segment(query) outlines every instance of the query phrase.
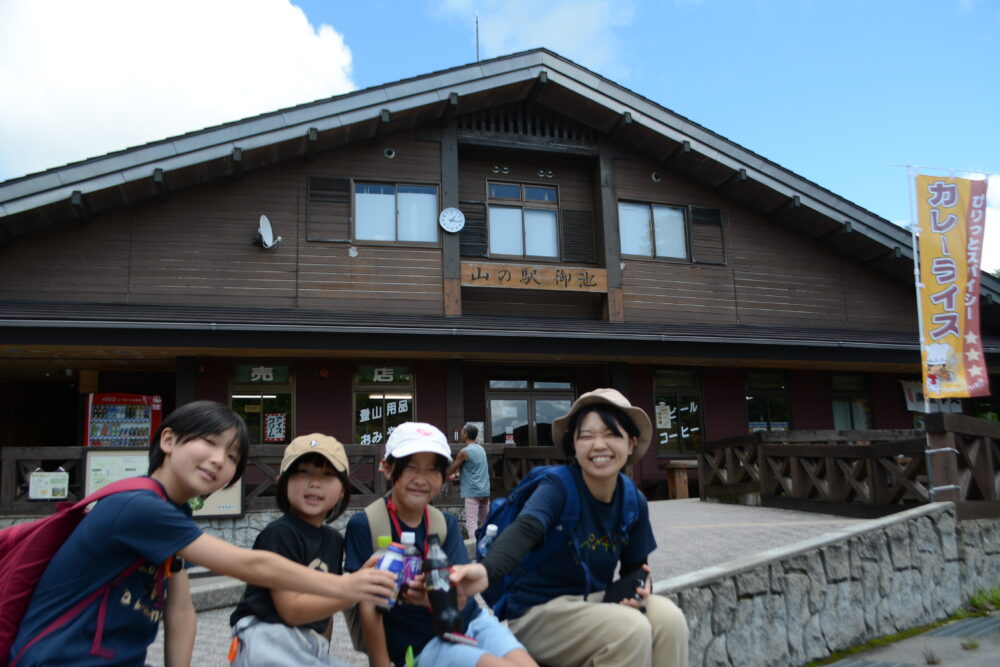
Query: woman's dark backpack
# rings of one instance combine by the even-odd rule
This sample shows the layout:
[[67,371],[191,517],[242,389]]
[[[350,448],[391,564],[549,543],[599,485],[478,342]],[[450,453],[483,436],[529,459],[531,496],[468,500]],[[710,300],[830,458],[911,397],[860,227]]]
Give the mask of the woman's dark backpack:
[[[568,546],[576,561],[583,568],[586,585],[585,595],[603,588],[606,582],[594,581],[589,570],[580,553],[579,544],[573,538],[575,526],[580,516],[581,496],[572,471],[567,465],[535,466],[504,498],[493,501],[487,517],[476,532],[477,543],[484,536],[486,526],[492,524],[497,526],[499,536],[507,526],[514,522],[529,498],[542,480],[550,478],[560,481],[565,491],[566,500],[561,514],[539,548],[528,553],[517,567],[500,581],[492,583],[481,595],[500,620],[505,620],[511,588],[524,573],[534,570],[551,558],[564,546]],[[618,529],[619,539],[626,539],[639,514],[639,492],[632,480],[620,473],[618,481],[624,488],[622,520]],[[482,556],[477,555],[477,560],[482,560]]]
[[[76,503],[64,502],[58,504],[56,513],[41,519],[13,526],[0,530],[0,667],[7,667],[11,649],[36,587],[50,561],[69,536],[86,515],[87,508],[91,503],[113,494],[127,491],[144,490],[152,491],[166,499],[161,485],[149,477],[133,477],[109,484]],[[109,592],[115,581],[120,581],[136,570],[146,559],[140,558],[117,577],[65,612],[22,648],[21,653],[38,640],[70,621],[96,600]],[[101,631],[99,627],[92,651],[101,651]],[[16,664],[20,654],[10,662],[11,667]]]

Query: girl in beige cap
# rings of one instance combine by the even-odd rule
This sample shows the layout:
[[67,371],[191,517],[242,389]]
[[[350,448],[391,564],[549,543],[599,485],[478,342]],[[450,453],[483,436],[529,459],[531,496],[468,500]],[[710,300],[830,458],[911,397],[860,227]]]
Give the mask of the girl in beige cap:
[[[500,534],[482,563],[456,568],[452,578],[467,595],[478,593],[512,573],[532,550],[552,546],[554,555],[509,583],[509,598],[501,611],[517,638],[537,661],[562,667],[626,665],[684,667],[687,663],[688,629],[682,612],[668,598],[652,595],[647,558],[657,545],[649,523],[647,501],[621,470],[642,456],[651,441],[652,427],[647,414],[614,389],[598,389],[580,396],[565,415],[553,421],[552,434],[570,460],[568,470],[555,468],[536,487],[515,520]],[[628,578],[624,598],[616,604],[600,604],[619,567],[621,573],[638,573]],[[579,498],[579,517],[563,531],[563,510],[571,498]]]
[[[341,443],[331,436],[316,433],[297,437],[286,447],[277,482],[276,501],[283,515],[266,526],[256,539],[253,548],[271,551],[310,568],[340,575],[342,571],[344,539],[339,531],[326,524],[340,516],[350,499],[347,455]],[[329,640],[333,614],[357,601],[350,599],[336,600],[315,595],[248,585],[242,599],[229,619],[234,628],[231,663],[238,667],[260,667],[272,665],[320,666],[345,665],[329,656]]]

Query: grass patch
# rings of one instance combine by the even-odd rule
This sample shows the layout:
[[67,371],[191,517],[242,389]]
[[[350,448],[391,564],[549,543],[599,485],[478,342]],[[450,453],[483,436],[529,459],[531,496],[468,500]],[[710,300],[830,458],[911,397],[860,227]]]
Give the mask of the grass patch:
[[[826,658],[808,663],[805,667],[818,667],[836,662],[847,657],[890,645],[958,620],[986,616],[993,610],[1000,609],[1000,586],[978,593],[970,598],[968,608],[960,609],[949,617],[942,620],[889,635],[869,640],[863,644],[850,647],[834,653]],[[972,650],[979,645],[973,640],[967,640],[977,645],[965,650]],[[928,664],[937,664],[928,661]],[[932,653],[931,657],[937,658]]]
[[922,652],[926,664],[931,665],[935,665],[940,664],[940,658],[929,648],[924,648]]
[[974,638],[968,638],[963,640],[960,645],[963,650],[970,651],[978,649],[980,645]]

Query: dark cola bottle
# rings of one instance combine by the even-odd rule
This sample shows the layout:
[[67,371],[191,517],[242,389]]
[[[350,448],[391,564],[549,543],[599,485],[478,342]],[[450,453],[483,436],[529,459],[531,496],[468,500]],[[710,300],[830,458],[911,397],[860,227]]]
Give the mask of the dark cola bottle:
[[423,571],[425,575],[425,583],[436,633],[442,637],[448,634],[461,634],[464,630],[458,604],[457,591],[450,581],[450,563],[437,534],[432,534],[429,538],[427,556],[423,564]]

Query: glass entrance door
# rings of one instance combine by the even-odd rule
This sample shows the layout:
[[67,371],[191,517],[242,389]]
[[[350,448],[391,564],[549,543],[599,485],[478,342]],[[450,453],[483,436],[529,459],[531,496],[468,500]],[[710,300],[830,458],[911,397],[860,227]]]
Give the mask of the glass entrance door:
[[519,446],[552,446],[551,422],[569,410],[574,397],[571,382],[527,380],[489,380],[487,394],[488,411],[487,442]]

